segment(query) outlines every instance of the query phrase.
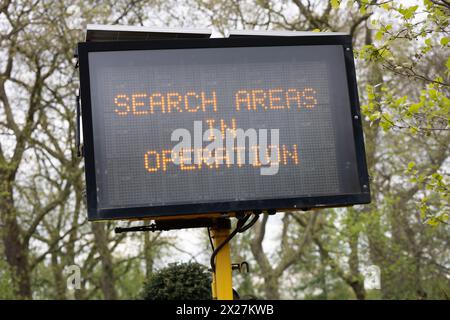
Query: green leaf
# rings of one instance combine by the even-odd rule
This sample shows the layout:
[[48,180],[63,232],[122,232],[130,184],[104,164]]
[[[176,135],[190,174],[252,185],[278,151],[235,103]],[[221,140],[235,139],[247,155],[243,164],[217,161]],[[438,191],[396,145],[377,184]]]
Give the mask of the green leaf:
[[387,48],[383,48],[378,51],[381,57],[383,58],[387,58],[392,56],[392,55],[391,51]]
[[414,17],[415,11],[417,10],[418,6],[416,6],[418,5],[407,8],[403,9],[404,8],[399,8],[398,11],[403,17],[406,20],[408,20]]
[[331,4],[333,9],[338,9],[340,5],[340,0],[331,0]]
[[383,38],[385,31],[383,29],[379,29],[381,30],[378,30],[375,36],[375,38],[377,41],[381,41]]
[[437,173],[433,173],[432,176],[433,178],[439,181],[441,181],[443,178],[441,174]]
[[437,98],[438,93],[437,90],[433,89],[429,89],[428,93],[430,97],[432,100],[436,100]]
[[415,164],[416,163],[412,161],[408,163],[408,170],[412,170],[410,169],[414,168]]
[[443,78],[439,76],[437,76],[434,80],[434,81],[438,82],[442,82],[440,83],[444,82]]
[[385,132],[387,131],[393,126],[391,122],[387,121],[382,121],[380,124],[382,128]]
[[421,103],[415,103],[417,104],[412,104],[408,109],[409,112],[414,114],[418,112],[420,109],[422,105]]
[[412,134],[416,134],[418,131],[418,129],[416,127],[412,126],[411,126],[409,130]]
[[370,115],[369,116],[369,120],[371,121],[375,121],[381,118],[381,114],[378,110],[377,112],[375,112]]
[[442,37],[444,38],[441,38],[440,43],[442,46],[447,46],[447,45],[450,41],[450,39],[446,37]]

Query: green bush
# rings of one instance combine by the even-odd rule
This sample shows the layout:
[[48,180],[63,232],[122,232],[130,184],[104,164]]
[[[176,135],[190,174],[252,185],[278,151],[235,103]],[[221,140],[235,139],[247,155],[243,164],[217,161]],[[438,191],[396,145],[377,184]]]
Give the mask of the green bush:
[[211,275],[207,268],[200,264],[196,263],[175,263],[173,264],[169,264],[169,266],[156,272],[148,279],[144,285],[143,300],[204,300],[211,299]]

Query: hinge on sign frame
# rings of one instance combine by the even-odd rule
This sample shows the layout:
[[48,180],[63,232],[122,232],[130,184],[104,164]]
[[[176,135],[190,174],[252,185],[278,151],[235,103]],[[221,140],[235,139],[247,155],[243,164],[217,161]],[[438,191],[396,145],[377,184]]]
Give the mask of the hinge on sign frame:
[[83,149],[81,145],[81,132],[80,134],[81,128],[81,124],[80,119],[81,115],[80,100],[80,93],[78,88],[77,91],[75,95],[76,111],[76,135],[75,139],[76,139],[75,143],[76,145],[77,157],[82,157],[83,155]]
[[75,47],[73,56],[76,60],[74,68],[77,69],[79,66],[79,60],[78,51],[78,47]]
[[[81,145],[81,126],[80,119],[81,115],[80,100],[80,90],[79,87],[76,91],[75,96],[76,118],[76,135],[75,137],[76,141],[75,141],[77,157],[81,157],[84,156],[83,151],[83,149]],[[76,60],[74,68],[77,69],[79,68],[79,62],[78,47],[75,47],[73,56]]]

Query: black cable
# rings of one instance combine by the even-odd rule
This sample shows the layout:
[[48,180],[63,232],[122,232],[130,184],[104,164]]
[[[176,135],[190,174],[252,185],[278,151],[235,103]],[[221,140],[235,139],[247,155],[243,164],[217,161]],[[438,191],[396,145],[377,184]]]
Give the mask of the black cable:
[[[237,225],[235,229],[230,233],[226,239],[215,248],[211,256],[210,262],[211,266],[212,272],[215,272],[215,258],[220,250],[229,242],[230,242],[237,233],[241,233],[247,230],[252,226],[255,224],[259,217],[259,213],[255,213],[254,215],[255,215],[253,219],[246,225],[245,225],[251,215],[247,215],[238,219]],[[209,231],[209,227],[208,230],[208,234],[210,235]],[[211,242],[212,244],[212,240],[210,237]]]
[[212,249],[214,252],[214,245],[211,235],[210,231],[210,227],[207,227],[207,230],[210,243]]
[[246,225],[240,228],[242,229],[239,230],[239,234],[240,233],[244,232],[250,228],[255,224],[259,217],[259,213],[255,213],[253,219]]
[[76,111],[76,130],[75,143],[76,147],[77,157],[81,157],[82,156],[81,149],[81,139],[80,137],[81,133],[80,115],[81,117],[80,106],[80,95],[78,91],[77,92],[75,97]]
[[243,216],[245,217],[239,219],[236,227],[227,237],[224,241],[217,246],[213,252],[210,259],[210,263],[212,271],[213,272],[215,272],[215,258],[220,250],[238,233],[243,224],[244,223],[248,220],[249,216]]

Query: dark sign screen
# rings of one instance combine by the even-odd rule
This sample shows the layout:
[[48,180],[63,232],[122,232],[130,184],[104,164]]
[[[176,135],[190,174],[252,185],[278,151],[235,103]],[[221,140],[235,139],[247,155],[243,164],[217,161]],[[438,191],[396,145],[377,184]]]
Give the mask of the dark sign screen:
[[105,209],[161,207],[171,205],[197,204],[346,195],[362,193],[355,148],[353,123],[343,45],[297,46],[193,48],[177,49],[111,51],[88,52],[93,146],[94,153],[97,209]]

